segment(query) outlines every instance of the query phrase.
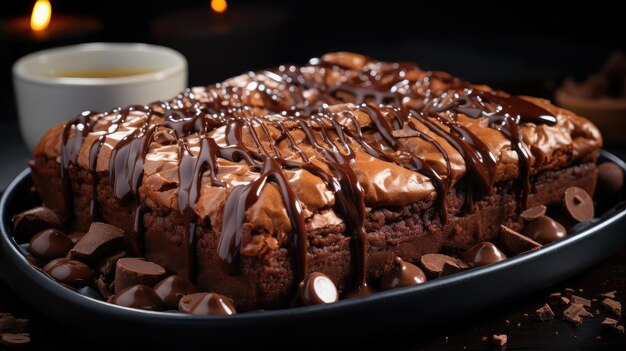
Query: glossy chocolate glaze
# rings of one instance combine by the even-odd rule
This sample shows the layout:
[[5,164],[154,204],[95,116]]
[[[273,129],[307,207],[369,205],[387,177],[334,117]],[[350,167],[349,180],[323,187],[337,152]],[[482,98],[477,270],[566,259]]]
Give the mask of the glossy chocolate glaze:
[[[412,64],[392,64],[373,61],[358,55],[350,63],[328,55],[305,66],[284,66],[254,73],[200,90],[188,90],[172,100],[114,110],[104,114],[85,112],[64,126],[61,141],[62,177],[67,185],[66,202],[70,202],[68,168],[75,165],[88,135],[98,133],[88,146],[88,164],[94,178],[92,220],[98,219],[96,204],[97,171],[101,168],[107,169],[117,200],[135,205],[135,232],[143,231],[139,189],[142,185],[144,165],[152,144],[177,147],[177,205],[186,227],[185,242],[190,245],[189,266],[194,268],[195,232],[202,181],[208,177],[211,187],[227,189],[227,193],[221,225],[218,255],[228,273],[237,274],[242,247],[243,225],[250,210],[270,184],[277,189],[289,219],[288,241],[295,252],[297,282],[307,275],[307,234],[303,201],[286,173],[305,171],[319,179],[335,199],[331,207],[343,221],[355,247],[356,295],[370,291],[365,278],[367,239],[363,226],[366,211],[365,190],[353,165],[364,155],[424,176],[430,181],[438,199],[441,223],[447,223],[446,194],[453,183],[451,154],[442,143],[446,143],[461,156],[466,166],[466,210],[472,212],[473,201],[491,192],[497,176],[497,157],[483,139],[460,121],[461,117],[475,119],[506,136],[518,157],[521,202],[525,207],[529,190],[531,157],[520,132],[520,124],[553,126],[557,118],[538,104],[499,92],[475,88],[468,83],[441,72],[424,72]],[[417,138],[436,149],[446,168],[437,172],[428,159],[416,153],[404,139]],[[248,172],[256,175],[236,182],[226,182],[219,175],[222,162],[247,166]],[[130,131],[117,141],[109,140],[124,127]],[[100,153],[109,152],[107,167],[99,165]],[[357,105],[332,106],[346,101]]]

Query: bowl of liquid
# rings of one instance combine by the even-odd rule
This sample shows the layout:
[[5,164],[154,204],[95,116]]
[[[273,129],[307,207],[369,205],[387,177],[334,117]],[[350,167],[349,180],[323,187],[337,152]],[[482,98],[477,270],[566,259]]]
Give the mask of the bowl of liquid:
[[55,48],[30,54],[18,60],[13,67],[13,79],[16,95],[21,133],[28,145],[32,150],[47,129],[57,124],[72,118],[86,110],[105,112],[117,107],[135,104],[145,104],[155,100],[167,99],[174,96],[187,87],[187,62],[183,55],[174,50],[165,47],[136,43],[92,43]]

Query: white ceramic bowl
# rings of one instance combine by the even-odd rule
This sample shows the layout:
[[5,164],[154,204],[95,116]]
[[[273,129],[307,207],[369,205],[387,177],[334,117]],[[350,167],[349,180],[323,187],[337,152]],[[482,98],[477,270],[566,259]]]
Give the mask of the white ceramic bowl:
[[[54,125],[72,118],[85,110],[100,111],[107,111],[119,106],[134,104],[145,104],[155,100],[173,97],[187,86],[187,62],[183,55],[169,48],[145,44],[131,43],[92,43],[51,49],[30,54],[18,60],[13,67],[13,78],[16,95],[21,133],[29,147],[33,149],[47,129]],[[60,76],[59,72],[76,72],[94,70],[132,70],[141,69],[147,72],[142,74],[104,78],[66,77]]]

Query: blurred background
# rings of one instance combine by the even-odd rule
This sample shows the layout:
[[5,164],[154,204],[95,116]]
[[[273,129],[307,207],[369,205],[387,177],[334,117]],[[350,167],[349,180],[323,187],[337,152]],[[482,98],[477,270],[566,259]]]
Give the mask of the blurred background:
[[7,162],[7,169],[0,174],[0,189],[24,166],[29,154],[19,137],[11,77],[11,67],[15,60],[28,53],[51,47],[93,41],[154,43],[171,47],[186,55],[189,65],[189,85],[202,85],[215,82],[240,73],[284,63],[300,63],[329,51],[342,50],[354,51],[383,60],[418,62],[423,69],[444,70],[474,82],[488,84],[513,93],[553,98],[554,91],[567,76],[581,79],[601,68],[612,52],[624,49],[624,14],[597,0],[585,6],[565,5],[546,2],[515,2],[504,5],[502,1],[475,1],[459,3],[426,1],[414,2],[388,0],[362,2],[308,1],[183,0],[171,1],[93,1],[52,0],[52,21],[46,30],[35,33],[28,25],[35,0],[0,1],[0,76],[2,112],[0,116],[0,138],[5,152],[23,163]]

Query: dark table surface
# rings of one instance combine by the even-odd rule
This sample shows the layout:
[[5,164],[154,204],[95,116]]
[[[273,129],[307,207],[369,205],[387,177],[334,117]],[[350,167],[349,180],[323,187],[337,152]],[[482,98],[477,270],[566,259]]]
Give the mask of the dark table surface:
[[[576,294],[589,299],[601,299],[600,294],[617,289],[617,300],[626,305],[626,247],[624,247],[601,263],[584,272],[542,291],[538,291],[521,299],[500,305],[476,315],[453,321],[447,325],[434,327],[426,333],[417,330],[418,336],[408,334],[372,336],[373,340],[383,342],[387,348],[406,349],[445,350],[499,348],[491,345],[484,338],[490,339],[493,334],[507,334],[508,338],[507,350],[528,349],[572,350],[577,349],[605,349],[626,350],[626,337],[602,329],[600,322],[609,315],[597,302],[593,302],[592,311],[598,310],[598,316],[585,319],[581,326],[575,327],[562,319],[562,308],[555,307],[556,318],[552,321],[540,322],[533,319],[532,314],[538,308],[549,302],[548,295],[554,292],[561,292],[566,288],[573,288]],[[93,343],[82,339],[70,330],[66,330],[33,309],[12,292],[8,285],[0,277],[0,312],[12,312],[16,317],[27,318],[31,321],[28,330],[31,336],[31,343],[27,348],[33,350],[72,350],[86,349],[94,349]],[[20,138],[16,122],[12,121],[0,122],[0,141],[3,163],[0,169],[0,189],[4,189],[11,179],[25,167],[30,154]],[[626,149],[608,149],[623,159],[626,159]],[[354,336],[342,341],[352,344]]]

